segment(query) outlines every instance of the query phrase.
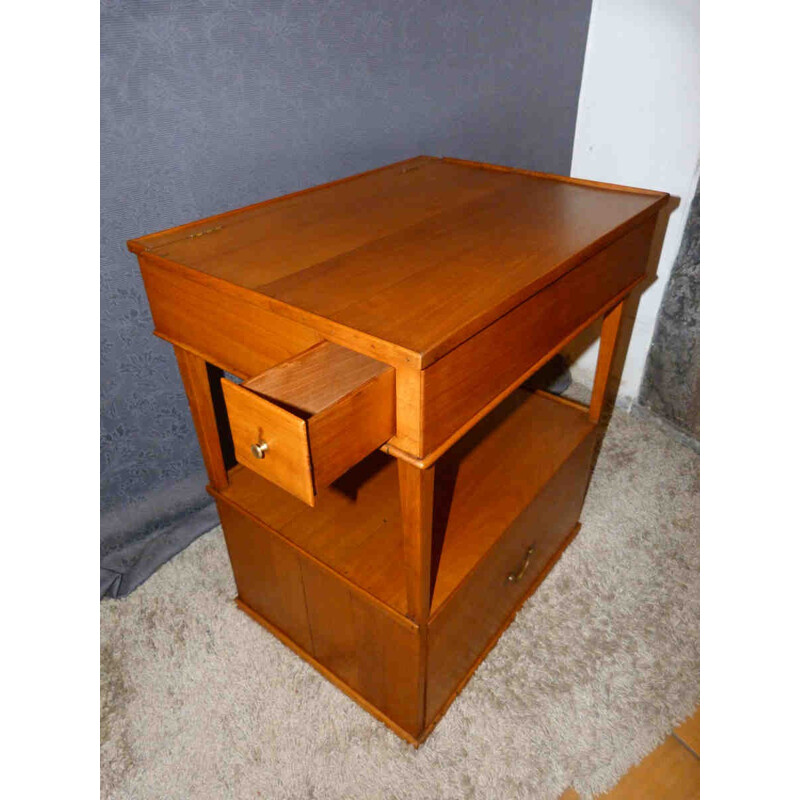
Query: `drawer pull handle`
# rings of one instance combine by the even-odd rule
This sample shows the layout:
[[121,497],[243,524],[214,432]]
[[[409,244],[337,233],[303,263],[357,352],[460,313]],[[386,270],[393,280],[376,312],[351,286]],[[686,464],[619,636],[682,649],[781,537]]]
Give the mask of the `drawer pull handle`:
[[526,552],[524,561],[517,572],[508,574],[506,580],[510,583],[515,583],[521,580],[526,571],[530,561],[531,556],[534,550],[534,546],[531,545]]
[[265,442],[262,441],[255,444],[252,444],[250,448],[251,452],[255,458],[259,459],[263,459],[266,453],[269,449],[269,445]]

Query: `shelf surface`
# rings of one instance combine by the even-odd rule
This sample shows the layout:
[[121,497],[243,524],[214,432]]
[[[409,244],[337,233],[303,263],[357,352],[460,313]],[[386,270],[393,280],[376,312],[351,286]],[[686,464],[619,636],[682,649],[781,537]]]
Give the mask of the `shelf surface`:
[[[594,427],[584,411],[558,399],[520,389],[515,392],[462,439],[437,464],[433,551],[434,575],[431,614],[452,593]],[[230,487],[218,493],[401,614],[406,614],[406,593],[397,469],[395,460],[377,451],[320,493],[313,509],[249,470],[239,466],[230,472]]]

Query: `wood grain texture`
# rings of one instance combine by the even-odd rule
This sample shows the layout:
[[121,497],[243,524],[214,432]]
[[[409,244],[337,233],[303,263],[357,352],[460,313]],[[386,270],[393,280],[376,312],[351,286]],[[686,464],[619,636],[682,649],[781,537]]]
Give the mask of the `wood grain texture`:
[[314,657],[374,706],[383,712],[411,736],[418,736],[423,726],[422,694],[424,686],[424,675],[419,668],[421,640],[420,630],[403,626],[389,616],[381,613],[329,573],[324,572],[308,559],[301,558],[301,563]]
[[217,421],[217,414],[211,390],[211,377],[208,365],[205,360],[176,346],[175,353],[200,446],[201,452],[210,482],[217,489],[225,488],[228,484],[226,465],[220,441],[220,436]]
[[418,369],[405,366],[396,368],[396,432],[391,441],[392,446],[412,453],[417,456],[422,456],[420,448],[422,439],[421,423],[422,419],[422,374]]
[[626,233],[631,227],[656,214],[669,197],[664,194],[599,186],[516,170],[503,170],[424,157],[346,181],[167,232],[133,240],[128,244],[142,259],[184,270],[216,290],[302,323],[325,337],[392,364],[425,367]]
[[610,792],[601,796],[601,800],[670,800],[697,800],[700,796],[700,761],[673,737],[669,737],[666,741],[629,771]]
[[[138,256],[158,336],[174,342],[230,553],[241,607],[406,740],[419,744],[576,533],[616,334],[620,303],[642,278],[657,215],[667,194],[450,159],[421,157],[133,240],[128,245]],[[515,388],[566,342],[611,308],[605,322],[595,395],[589,408],[540,392],[533,394]],[[242,385],[218,378],[222,368],[245,380]],[[262,441],[269,447],[262,460],[249,449]]]
[[328,485],[384,443],[395,433],[394,369],[389,368],[376,376],[369,379],[341,399],[308,420],[309,440],[311,450],[315,484],[318,490]]
[[398,471],[403,534],[403,542],[407,591],[407,604],[409,616],[419,624],[425,624],[429,615],[431,596],[431,543],[433,515],[435,469],[419,470],[405,462],[398,462],[397,467]]
[[[432,551],[432,614],[443,604],[582,441],[595,429],[582,407],[576,408],[550,397],[519,390],[489,416],[438,465],[434,489],[434,519]],[[249,513],[396,614],[408,614],[408,593],[397,461],[377,452],[318,494],[314,509],[249,470],[238,467],[229,472],[230,486],[218,495]]]
[[[515,519],[431,618],[428,635],[428,675],[426,719],[432,720],[455,691],[462,677],[485,648],[497,629],[519,602],[571,534],[577,523],[587,482],[595,438],[593,430],[579,445],[531,503]],[[508,580],[509,574],[519,578],[514,582]]]
[[165,267],[148,256],[141,256],[140,266],[157,334],[173,343],[202,355],[204,359],[235,375],[246,378],[259,373],[269,367],[305,350],[322,339],[320,333],[234,296],[221,297],[214,289],[180,273],[170,266]]
[[227,220],[237,218],[244,213],[254,212],[267,206],[286,201],[314,192],[327,189],[377,173],[399,169],[412,169],[429,157],[417,156],[408,159],[338,179],[277,197],[182,224],[150,234],[129,240],[126,245],[130,251],[137,254],[151,250],[161,244],[190,237],[197,233],[216,227]]
[[306,419],[323,411],[373,378],[392,370],[388,365],[328,341],[323,341],[251,378],[243,384],[248,389]]
[[600,343],[589,411],[590,419],[594,422],[599,422],[601,417],[606,398],[609,378],[623,313],[624,303],[621,302],[609,311],[604,317],[601,330]]
[[474,673],[495,646],[520,609],[547,576],[558,561],[565,550],[580,531],[581,526],[579,522],[563,541],[559,549],[554,553],[549,562],[519,599],[516,605],[495,632],[446,700],[432,717],[428,719],[426,726],[420,738],[420,743],[427,737],[444,714],[469,681]]
[[[328,485],[391,437],[395,428],[394,370],[387,365],[328,342],[323,342],[239,385],[227,380],[222,381],[236,456],[240,463],[313,506],[315,491]],[[253,454],[250,447],[264,442],[268,448],[261,458]]]
[[421,442],[418,449],[426,455],[443,442],[508,386],[514,384],[555,347],[594,316],[596,311],[643,275],[652,235],[652,222],[637,228],[473,337],[422,373],[422,395],[424,399]]
[[[315,495],[307,426],[306,421],[277,405],[270,403],[251,391],[224,378],[222,384],[237,461],[313,507]],[[264,442],[269,448],[263,458],[255,457],[250,447]]]
[[679,739],[699,757],[700,755],[700,711],[699,706],[695,713],[674,730],[674,735]]
[[247,605],[269,620],[306,650],[311,650],[312,644],[301,571],[301,564],[299,555],[276,537],[272,536],[262,527],[224,501],[218,501],[217,506],[239,595]]
[[[700,778],[699,759],[699,728],[700,708],[695,714],[674,730],[672,736],[640,762],[632,767],[614,788],[600,796],[602,800],[632,800],[636,798],[654,798],[658,800],[691,800],[699,797]],[[572,788],[568,788],[558,800],[580,800],[580,795]],[[682,754],[676,745],[679,741],[686,748]]]

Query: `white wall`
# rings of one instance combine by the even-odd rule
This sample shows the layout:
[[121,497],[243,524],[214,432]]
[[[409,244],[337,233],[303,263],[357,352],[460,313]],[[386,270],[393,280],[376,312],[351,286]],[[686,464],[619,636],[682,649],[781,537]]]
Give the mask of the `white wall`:
[[[663,292],[677,253],[699,173],[699,0],[593,0],[578,111],[571,172],[572,176],[665,191],[681,200],[669,219],[658,268],[658,280],[642,294],[619,390],[618,403],[629,404],[637,395]],[[598,349],[596,343],[573,364],[573,377],[582,383],[592,382]]]

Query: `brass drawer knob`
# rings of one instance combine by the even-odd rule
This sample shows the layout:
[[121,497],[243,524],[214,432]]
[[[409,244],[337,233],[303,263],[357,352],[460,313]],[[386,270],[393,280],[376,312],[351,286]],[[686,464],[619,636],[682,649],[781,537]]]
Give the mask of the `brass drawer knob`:
[[524,561],[517,572],[508,574],[506,580],[511,583],[519,582],[525,573],[529,564],[531,556],[534,550],[534,546],[531,545],[526,552]]
[[269,449],[268,443],[262,441],[255,444],[252,444],[250,448],[251,452],[255,458],[259,459],[263,459],[266,453]]

